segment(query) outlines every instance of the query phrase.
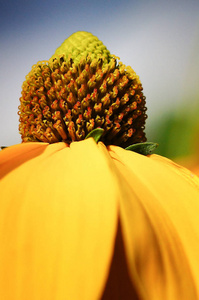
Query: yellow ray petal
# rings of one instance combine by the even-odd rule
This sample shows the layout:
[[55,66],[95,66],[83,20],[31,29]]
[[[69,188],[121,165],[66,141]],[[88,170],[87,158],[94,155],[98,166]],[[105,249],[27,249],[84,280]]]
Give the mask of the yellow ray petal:
[[199,208],[199,179],[189,171],[172,163],[173,162],[156,155],[150,157],[146,157],[133,152],[127,151],[115,146],[109,146],[109,153],[114,162],[116,169],[122,192],[120,200],[120,216],[130,273],[132,281],[141,299],[151,300],[198,299],[199,291],[199,220],[198,216]]
[[25,162],[5,175],[0,182],[0,283],[1,299],[8,300],[80,300],[99,299],[107,278],[113,249],[118,217],[117,198],[117,191],[114,180],[102,152],[98,148],[92,138],[84,141],[72,143],[70,147],[63,143],[48,145],[41,143],[44,150],[41,154]]
[[[0,152],[0,168],[1,172],[0,177],[4,176],[18,166],[26,161],[31,159],[41,154],[46,148],[48,144],[49,143],[38,143],[34,142],[36,143],[25,143],[16,145],[9,147],[8,147]],[[10,159],[12,156],[12,160]]]

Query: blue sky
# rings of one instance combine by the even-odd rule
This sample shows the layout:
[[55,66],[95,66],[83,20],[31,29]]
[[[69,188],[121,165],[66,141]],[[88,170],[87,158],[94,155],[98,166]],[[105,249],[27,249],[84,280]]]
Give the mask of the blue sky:
[[49,59],[57,47],[72,33],[79,30],[88,31],[99,37],[112,53],[120,57],[122,62],[132,67],[140,77],[144,88],[144,93],[147,99],[148,117],[147,125],[149,129],[155,117],[160,116],[171,109],[175,109],[186,104],[188,98],[190,103],[198,91],[199,59],[199,0],[172,0],[164,1],[160,0],[114,1],[79,1],[55,0],[15,1],[7,0],[0,3],[0,124],[1,128],[0,135],[0,145],[10,145],[22,142],[18,132],[18,117],[17,113],[22,84],[31,68],[37,61]]

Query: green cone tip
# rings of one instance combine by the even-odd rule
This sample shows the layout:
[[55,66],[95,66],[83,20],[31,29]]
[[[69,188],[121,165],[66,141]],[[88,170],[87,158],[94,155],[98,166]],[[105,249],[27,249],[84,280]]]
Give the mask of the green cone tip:
[[66,57],[71,57],[76,65],[79,63],[82,57],[90,56],[92,60],[96,58],[98,58],[102,57],[104,61],[104,63],[108,63],[111,59],[111,55],[109,51],[99,39],[91,33],[83,31],[79,31],[74,33],[70,36],[62,43],[60,47],[57,48],[53,57],[59,56],[64,54]]

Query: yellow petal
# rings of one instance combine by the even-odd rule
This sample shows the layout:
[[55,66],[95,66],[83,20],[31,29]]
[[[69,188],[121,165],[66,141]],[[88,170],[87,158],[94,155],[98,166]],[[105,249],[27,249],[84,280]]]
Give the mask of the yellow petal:
[[[51,144],[38,143],[37,147],[41,147],[39,155],[35,155],[36,149],[33,153],[33,158],[26,160],[15,167],[13,171],[9,168],[11,163],[16,164],[16,158],[13,151],[8,162],[8,171],[5,162],[0,154],[0,174],[2,178],[0,184],[0,298],[6,300],[80,300],[99,299],[104,288],[108,273],[113,250],[118,218],[117,189],[105,157],[92,138],[84,141],[72,143],[70,147],[63,143]],[[31,144],[23,145],[16,146],[18,153],[22,151],[24,155],[28,157],[24,147],[29,147],[27,151],[31,151]],[[6,152],[13,149],[6,149],[1,152],[5,159]]]
[[11,171],[12,171],[26,161],[31,159],[41,154],[46,148],[48,144],[46,143],[24,143],[22,144],[16,145],[9,147],[8,147],[0,152],[0,179],[2,178],[1,177],[7,175],[5,174]]
[[198,215],[199,209],[199,179],[189,171],[160,156],[154,155],[146,157],[130,151],[124,150],[115,146],[109,146],[109,153],[115,166],[115,173],[118,177],[118,181],[121,187],[120,202],[120,217],[130,275],[132,282],[135,287],[140,298],[146,300],[172,300],[176,299],[191,300],[196,300],[199,296],[199,219]]

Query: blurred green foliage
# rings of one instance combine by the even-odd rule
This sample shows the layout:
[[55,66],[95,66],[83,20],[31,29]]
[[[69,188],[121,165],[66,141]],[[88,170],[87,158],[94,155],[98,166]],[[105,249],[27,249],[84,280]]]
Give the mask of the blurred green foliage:
[[181,157],[185,157],[195,155],[197,150],[199,156],[199,95],[195,101],[190,100],[185,103],[190,103],[191,105],[186,105],[173,111],[168,112],[157,117],[149,122],[149,127],[147,130],[147,141],[157,142],[160,146],[156,149],[156,153],[172,159]]

